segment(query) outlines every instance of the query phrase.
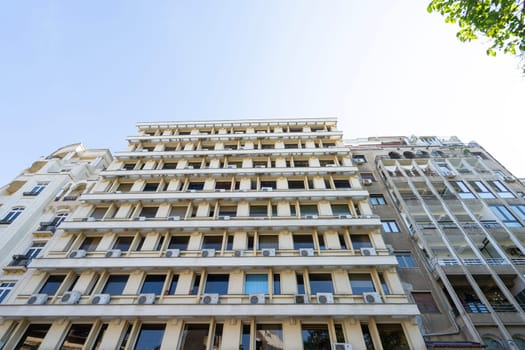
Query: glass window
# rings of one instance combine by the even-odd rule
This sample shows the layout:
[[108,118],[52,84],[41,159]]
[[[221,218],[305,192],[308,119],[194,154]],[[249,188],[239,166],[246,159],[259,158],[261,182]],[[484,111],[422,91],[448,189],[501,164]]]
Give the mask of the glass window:
[[166,277],[166,275],[158,275],[154,274],[156,275],[147,275],[142,286],[140,293],[153,293],[157,295],[161,295],[163,291],[163,288]]
[[0,303],[4,300],[13,288],[15,286],[15,282],[2,282],[4,283],[0,283]]
[[525,205],[511,205],[511,207],[515,213],[519,216],[520,219],[525,220]]
[[395,233],[400,232],[399,228],[395,220],[384,220],[386,221],[381,221],[384,233]]
[[318,209],[317,205],[300,205],[300,209],[301,213],[302,216],[311,215],[318,215]]
[[223,324],[219,323],[217,324],[215,324],[215,329],[212,343],[212,347],[211,350],[220,350],[223,337]]
[[89,252],[95,251],[100,242],[101,238],[102,237],[86,237],[80,246],[79,249],[85,250]]
[[127,251],[130,249],[133,239],[133,237],[129,236],[125,236],[121,237],[118,237],[112,249],[119,249],[122,251]]
[[382,272],[378,272],[378,274],[382,289],[385,295],[391,294],[390,293],[389,288],[384,278],[384,276]]
[[350,283],[353,294],[362,294],[366,292],[374,292],[376,291],[370,274],[366,273],[354,273],[349,275]]
[[405,336],[401,324],[378,324],[377,326],[382,345],[384,350],[411,350]]
[[310,290],[312,295],[315,295],[317,293],[332,293],[334,292],[332,280],[332,276],[329,274],[309,274]]
[[268,294],[268,274],[247,274],[245,279],[244,294],[257,294],[259,293]]
[[155,217],[158,210],[158,207],[149,207],[145,206],[147,207],[143,207],[139,215],[140,217],[153,218]]
[[256,324],[256,339],[255,350],[284,350],[282,324]]
[[279,239],[278,235],[259,235],[259,249],[266,249],[270,248],[278,249],[279,247]]
[[347,189],[351,188],[351,185],[349,181],[347,180],[335,180],[334,178],[333,182],[336,189]]
[[302,273],[296,273],[297,286],[298,294],[305,294],[305,289],[304,278]]
[[379,194],[374,194],[370,195],[370,201],[371,205],[386,205],[386,201],[383,195]]
[[273,294],[281,294],[281,289],[280,274],[276,273],[274,273],[273,276]]
[[60,348],[63,349],[73,350],[78,349],[83,349],[83,347],[91,330],[92,326],[91,324],[72,324]]
[[495,215],[503,222],[505,226],[510,227],[522,227],[522,225],[510,211],[509,209],[502,205],[491,205],[490,208]]
[[202,249],[212,249],[221,250],[222,246],[223,236],[204,236],[203,242],[202,245]]
[[467,199],[471,199],[476,197],[471,193],[471,191],[470,190],[463,181],[453,181],[455,182],[451,182],[451,183],[458,194],[460,198]]
[[31,247],[27,249],[26,255],[25,253],[26,258],[31,259],[37,257],[38,255],[42,250],[46,243],[44,242],[32,242],[32,243]]
[[191,295],[197,295],[199,290],[200,285],[201,275],[199,274],[195,274],[195,275],[192,288],[190,292]]
[[241,344],[239,348],[241,350],[249,350],[250,348],[250,342],[251,344],[250,337],[251,333],[250,332],[250,325],[248,324],[243,324],[241,342]]
[[313,236],[311,234],[307,234],[303,235],[299,234],[297,235],[293,235],[294,247],[296,250],[304,248],[314,248]]
[[356,235],[352,234],[351,236],[350,234],[352,245],[354,250],[358,250],[362,248],[372,248],[373,246],[370,240],[370,239],[369,235]]
[[422,313],[439,313],[438,307],[437,306],[430,292],[412,292],[412,297],[413,295],[414,300],[418,306],[419,311]]
[[303,346],[305,350],[331,350],[331,344],[327,325],[315,324],[302,324],[302,334]]
[[205,288],[204,289],[204,293],[209,293],[228,294],[228,290],[229,276],[228,274],[208,274],[206,280]]
[[417,266],[411,254],[398,254],[396,253],[395,255],[398,262],[400,268],[416,268]]
[[187,248],[189,240],[189,236],[172,236],[169,242],[168,249],[174,249],[187,250]]
[[363,336],[364,342],[365,342],[366,350],[373,350],[375,349],[373,343],[371,334],[369,328],[367,324],[361,324],[361,328]]
[[346,204],[332,204],[331,206],[333,215],[348,215],[350,214],[350,210],[348,205]]
[[180,350],[206,350],[206,346],[209,330],[209,324],[185,324],[182,336]]
[[20,350],[37,349],[41,344],[44,338],[48,332],[51,326],[50,324],[30,324],[29,326],[15,348],[15,350]]
[[146,183],[144,187],[143,191],[153,192],[157,191],[158,187],[159,187],[159,183]]
[[502,182],[498,180],[493,180],[495,181],[490,181],[489,184],[497,193],[499,197],[504,198],[514,198],[514,195],[509,190]]
[[250,217],[264,217],[268,216],[268,207],[265,205],[250,205]]
[[107,281],[105,286],[102,291],[103,294],[117,295],[121,295],[127,283],[129,275],[110,275]]
[[20,207],[15,207],[8,213],[6,215],[1,221],[0,219],[0,223],[5,224],[9,224],[13,222],[24,210],[24,208]]
[[495,197],[489,190],[482,181],[476,180],[478,181],[471,181],[470,183],[472,187],[473,187],[480,198],[490,199],[491,198],[495,198]]
[[51,295],[55,295],[60,286],[64,280],[66,276],[64,275],[50,275],[47,280],[40,290],[39,293]]
[[165,330],[165,324],[143,324],[140,329],[134,349],[135,350],[156,350],[160,349]]

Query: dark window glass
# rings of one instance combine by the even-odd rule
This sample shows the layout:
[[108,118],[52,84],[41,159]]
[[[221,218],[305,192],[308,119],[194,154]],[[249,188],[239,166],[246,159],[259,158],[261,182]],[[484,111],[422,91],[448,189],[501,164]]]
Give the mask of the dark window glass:
[[350,235],[353,248],[357,250],[361,248],[373,248],[372,244],[368,235]]
[[308,248],[314,248],[313,236],[311,235],[295,235],[293,236],[294,244],[294,249],[299,250],[297,249]]
[[84,345],[86,341],[92,326],[91,324],[73,324],[69,330],[62,344],[61,349],[81,349],[83,345]]
[[370,195],[370,201],[371,205],[386,205],[386,202],[384,197],[382,196],[384,195],[377,194],[375,195]]
[[382,344],[384,350],[409,350],[410,348],[406,339],[402,328],[400,324],[378,324],[377,326],[379,334]]
[[339,242],[342,250],[343,249],[348,249],[345,239],[344,234],[339,234],[338,236],[339,238]]
[[133,237],[127,236],[123,236],[125,237],[119,237],[116,241],[113,247],[113,249],[119,249],[122,251],[128,251],[130,248],[131,244],[133,240]]
[[256,331],[255,350],[284,350],[282,324],[256,324]]
[[333,286],[332,279],[330,274],[309,274],[310,286],[311,295],[315,295],[317,293],[333,293],[334,291]]
[[166,277],[165,275],[147,275],[142,286],[140,293],[153,293],[157,295],[161,295]]
[[413,258],[411,255],[412,254],[395,254],[397,260],[400,268],[413,268],[417,267]]
[[159,185],[159,183],[146,183],[144,187],[143,191],[153,192],[157,190]]
[[198,292],[200,284],[200,278],[201,278],[200,274],[196,274],[194,280],[193,286],[191,292],[192,295],[196,295]]
[[374,350],[374,346],[373,344],[372,337],[367,324],[362,324],[361,327],[364,340],[366,346],[366,350]]
[[280,274],[273,273],[273,294],[281,294],[281,289]]
[[229,274],[208,274],[206,281],[205,289],[204,293],[209,293],[228,294],[228,290]]
[[288,188],[291,189],[305,189],[305,185],[304,180],[299,181],[293,180],[288,180]]
[[327,325],[302,325],[302,334],[303,346],[304,350],[331,350],[331,346],[329,334]]
[[268,207],[265,205],[250,205],[250,216],[253,217],[264,217],[268,216]]
[[221,236],[205,236],[203,240],[202,247],[202,249],[213,249],[220,250],[222,247],[222,243],[223,237]]
[[161,344],[165,329],[165,324],[144,324],[141,328],[138,335],[134,350],[156,350],[160,349]]
[[297,279],[297,286],[298,294],[305,294],[305,290],[303,274],[301,273],[297,273],[296,277]]
[[29,350],[38,349],[44,338],[49,330],[51,326],[50,324],[31,324],[26,331],[16,346],[14,350]]
[[259,249],[264,249],[271,248],[278,249],[279,247],[278,235],[260,235],[258,236],[259,240]]
[[188,190],[203,190],[204,188],[204,182],[190,182],[188,186]]
[[188,245],[189,240],[189,236],[172,236],[169,243],[168,248],[169,249],[175,249],[186,250]]
[[132,326],[130,323],[127,328],[123,338],[121,344],[119,348],[119,350],[123,350],[125,349],[129,339],[131,333],[132,327]]
[[366,292],[375,292],[375,288],[370,274],[362,273],[357,273],[353,274],[349,274],[350,283],[353,294],[362,294]]
[[351,187],[350,182],[347,180],[333,180],[335,188],[338,189],[352,188]]
[[332,214],[335,215],[348,215],[350,214],[350,210],[348,205],[344,204],[333,204],[331,205],[332,209]]
[[141,211],[139,216],[145,217],[148,218],[154,218],[156,215],[158,208],[159,207],[143,207]]
[[183,331],[180,350],[206,350],[206,346],[209,330],[209,324],[186,324]]
[[244,324],[242,330],[242,334],[240,350],[249,350],[250,348],[250,325],[248,325]]
[[177,163],[173,162],[167,163],[169,162],[167,162],[163,164],[163,169],[176,169],[177,165]]
[[121,295],[123,291],[128,280],[129,275],[111,275],[108,279],[104,288],[102,291],[103,294],[117,295]]
[[79,248],[85,250],[89,252],[95,251],[97,247],[100,242],[101,238],[99,237],[86,237]]
[[51,295],[55,295],[60,286],[64,280],[65,279],[65,275],[51,275],[53,276],[49,276],[47,280],[40,290],[39,293],[41,293]]
[[168,293],[170,295],[174,295],[175,293],[178,282],[179,275],[173,275],[171,282],[170,281]]

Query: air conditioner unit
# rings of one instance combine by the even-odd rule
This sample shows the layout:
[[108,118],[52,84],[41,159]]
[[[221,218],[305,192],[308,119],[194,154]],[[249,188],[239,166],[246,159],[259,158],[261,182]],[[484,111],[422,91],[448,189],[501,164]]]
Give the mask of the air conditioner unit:
[[166,219],[169,221],[178,221],[182,218],[179,216],[170,216]]
[[116,190],[118,191],[114,191],[114,194],[122,194],[122,191]]
[[214,293],[212,294],[205,294],[202,296],[201,303],[204,304],[218,304],[219,302],[219,295],[218,293]]
[[232,165],[228,165],[227,168],[232,169],[236,169],[237,167],[238,166],[234,164]]
[[250,294],[249,297],[250,304],[265,304],[265,294]]
[[298,251],[300,252],[300,256],[304,257],[309,256],[314,256],[314,249],[312,248],[302,248]]
[[86,256],[87,252],[88,251],[81,249],[77,249],[79,250],[74,250],[69,254],[69,258],[82,258]]
[[215,189],[216,192],[226,192],[226,190],[224,189]]
[[337,164],[326,164],[326,167],[337,167]]
[[140,216],[135,219],[138,221],[146,221],[147,218],[144,216]]
[[264,248],[266,249],[262,249],[262,256],[267,257],[271,256],[275,256],[276,254],[276,250],[273,248]]
[[232,254],[236,257],[241,257],[245,255],[245,254],[244,250],[234,250],[234,254]]
[[515,182],[516,179],[513,177],[509,176],[505,176],[504,179],[505,182]]
[[272,192],[273,190],[273,188],[271,187],[261,187],[261,191],[266,192]]
[[108,258],[120,257],[122,253],[123,252],[119,249],[111,249],[113,250],[109,250],[105,253],[105,257]]
[[96,218],[94,217],[90,217],[86,218],[86,221],[91,222],[97,221],[96,220]]
[[188,189],[187,192],[194,193],[197,191],[194,189]]
[[43,294],[32,294],[29,298],[27,302],[27,304],[34,305],[39,305],[47,303],[48,298],[48,294],[45,294],[41,293]]
[[305,215],[304,218],[307,219],[318,219],[318,215]]
[[215,249],[203,249],[201,252],[201,257],[214,257],[215,255]]
[[362,181],[363,185],[368,186],[372,185],[373,181],[370,179],[363,179]]
[[304,294],[296,294],[295,297],[295,304],[306,304],[308,303],[308,299],[306,295]]
[[99,305],[104,304],[109,304],[109,303],[111,299],[111,295],[109,294],[95,294],[91,300],[91,304],[95,304]]
[[184,169],[194,169],[194,167],[190,165],[191,166],[185,166]]
[[165,253],[165,257],[171,258],[174,257],[179,257],[180,253],[180,249],[167,249]]
[[143,293],[145,294],[140,294],[137,300],[137,304],[154,304],[156,295],[153,293]]
[[379,293],[375,292],[367,292],[363,293],[363,299],[365,303],[382,303],[381,295]]
[[226,215],[225,215],[218,216],[218,219],[221,220],[230,220],[231,218],[230,216]]
[[320,304],[333,304],[334,302],[334,298],[332,293],[318,293],[316,294],[317,302]]
[[344,214],[337,216],[341,219],[352,219],[352,215],[348,214]]
[[360,251],[362,256],[373,256],[377,255],[376,250],[373,248],[361,248]]
[[352,350],[352,345],[349,343],[334,343],[333,350]]
[[71,291],[63,294],[59,302],[61,304],[77,304],[81,297],[82,293],[78,291]]
[[393,245],[387,244],[386,243],[386,247],[389,253],[393,253],[394,252],[394,248]]
[[256,165],[255,168],[266,168],[266,166],[264,165]]

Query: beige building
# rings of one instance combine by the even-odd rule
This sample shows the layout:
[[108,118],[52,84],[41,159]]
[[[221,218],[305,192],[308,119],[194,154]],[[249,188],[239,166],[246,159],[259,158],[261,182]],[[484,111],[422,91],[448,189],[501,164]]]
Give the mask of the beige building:
[[17,284],[0,306],[0,337],[5,349],[179,349],[183,350],[334,349],[355,350],[426,349],[420,330],[420,312],[399,277],[396,259],[383,239],[381,219],[371,211],[369,195],[333,118],[185,122],[138,123],[138,136],[128,137],[128,150],[115,154],[115,159],[92,186],[86,186],[80,198],[82,203],[58,228],[39,257],[33,258]]
[[439,348],[481,343],[491,350],[525,349],[525,249],[525,187],[485,150],[476,143],[464,144],[456,138],[418,137],[373,137],[346,141],[351,149],[354,163],[359,164],[360,176],[370,194],[373,212],[381,216],[384,241],[399,261],[398,271],[406,292],[417,303],[422,314],[418,319],[429,348]]

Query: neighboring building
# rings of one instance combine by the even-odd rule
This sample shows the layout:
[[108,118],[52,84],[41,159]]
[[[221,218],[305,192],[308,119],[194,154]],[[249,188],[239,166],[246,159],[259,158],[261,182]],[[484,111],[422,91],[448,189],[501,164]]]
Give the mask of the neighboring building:
[[97,179],[97,174],[111,163],[112,159],[109,150],[89,150],[79,143],[63,147],[47,157],[36,161],[13,181],[7,185],[0,188],[0,264],[0,303],[4,301],[22,277],[29,262],[47,248],[46,244],[61,223],[72,212],[76,209],[80,202],[76,200],[81,193],[94,184]]
[[80,199],[83,203],[58,227],[44,253],[31,261],[22,279],[0,307],[0,339],[7,349],[183,349],[257,350],[262,349],[354,349],[425,349],[418,322],[420,313],[411,296],[406,294],[397,269],[398,261],[386,245],[381,232],[381,222],[369,206],[369,194],[361,184],[359,175],[333,118],[184,122],[138,123],[138,136],[130,137],[128,150],[116,154],[115,159],[93,187],[89,186]]
[[383,238],[399,261],[398,270],[407,294],[411,294],[422,314],[419,321],[429,348],[454,347],[453,341],[466,347],[468,341],[484,343],[488,349],[525,349],[525,215],[524,186],[487,152],[476,143],[463,144],[457,138],[443,139],[435,137],[373,137],[346,141],[352,151],[353,161],[359,165],[361,178],[369,192],[374,213],[380,215],[383,227]]

